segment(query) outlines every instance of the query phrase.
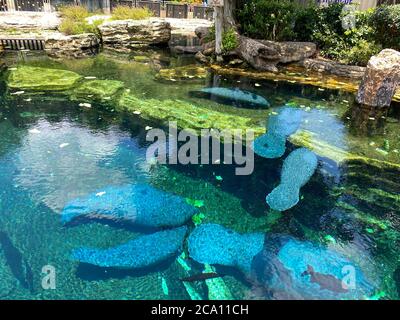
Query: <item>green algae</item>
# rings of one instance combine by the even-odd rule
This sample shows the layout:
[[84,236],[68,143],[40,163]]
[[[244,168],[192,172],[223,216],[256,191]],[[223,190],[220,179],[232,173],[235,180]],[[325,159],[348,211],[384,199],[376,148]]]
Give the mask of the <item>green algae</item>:
[[82,83],[72,91],[71,100],[99,101],[102,102],[108,101],[116,97],[124,88],[124,83],[120,81],[114,80],[90,80]]
[[161,69],[156,76],[156,79],[161,80],[173,81],[182,80],[187,80],[204,79],[208,76],[208,72],[206,68],[196,65],[188,65],[186,66],[179,67],[168,69]]
[[[179,128],[194,130],[197,134],[202,129],[206,129],[213,128],[221,131],[225,130],[234,134],[233,130],[241,129],[244,132],[250,128],[254,129],[254,124],[250,118],[235,116],[201,107],[179,100],[169,100],[147,99],[139,98],[129,93],[124,93],[120,99],[118,107],[120,111],[137,112],[138,110],[143,118],[160,120],[165,122],[170,121],[176,121]],[[261,134],[264,130],[261,126],[255,129],[256,133]]]
[[14,70],[11,70],[8,79],[8,87],[12,89],[16,89],[38,91],[61,91],[73,88],[83,77],[74,72],[60,69],[53,69],[25,66],[20,66]]

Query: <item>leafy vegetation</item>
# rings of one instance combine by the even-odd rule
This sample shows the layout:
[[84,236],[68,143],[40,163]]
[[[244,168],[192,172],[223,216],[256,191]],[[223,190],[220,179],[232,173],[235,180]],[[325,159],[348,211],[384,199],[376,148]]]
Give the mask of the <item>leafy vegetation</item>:
[[129,19],[138,20],[145,19],[153,16],[153,13],[147,8],[138,8],[121,5],[119,5],[114,8],[112,12],[112,19],[115,20],[125,20]]
[[[365,65],[371,56],[377,53],[383,48],[400,49],[400,5],[388,6],[383,6],[365,11],[349,11],[343,10],[345,4],[339,3],[333,3],[328,6],[319,7],[313,1],[301,6],[298,1],[288,0],[251,0],[246,2],[237,14],[242,33],[253,38],[280,41],[311,41],[317,43],[320,53],[325,57],[335,59],[343,63],[361,65]],[[346,21],[352,21],[352,23],[346,27]]]
[[235,30],[232,28],[222,34],[222,48],[224,52],[227,52],[232,51],[237,48],[238,44],[238,41]]
[[95,20],[89,23],[86,19],[92,15],[86,8],[82,6],[73,5],[63,6],[64,7],[59,8],[60,14],[61,12],[62,21],[59,27],[58,26],[59,31],[67,35],[74,35],[86,33],[98,33],[98,26],[105,21],[101,19]]

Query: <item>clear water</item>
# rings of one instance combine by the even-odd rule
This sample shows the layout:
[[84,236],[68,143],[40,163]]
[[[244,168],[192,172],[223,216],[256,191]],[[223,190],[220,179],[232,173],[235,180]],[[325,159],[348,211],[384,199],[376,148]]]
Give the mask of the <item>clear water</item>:
[[[320,157],[318,170],[307,185],[301,189],[301,200],[297,206],[283,213],[270,211],[264,197],[278,184],[283,160],[255,157],[255,170],[251,176],[236,176],[232,165],[151,165],[145,162],[146,142],[146,126],[158,127],[162,124],[97,106],[87,110],[59,96],[33,95],[10,96],[6,94],[6,84],[1,82],[0,127],[0,299],[190,299],[181,278],[201,273],[204,267],[190,259],[186,261],[192,269],[188,274],[175,259],[144,270],[127,270],[107,269],[80,264],[70,259],[71,250],[82,246],[107,248],[118,245],[140,236],[139,232],[126,226],[94,221],[67,227],[60,223],[60,211],[69,201],[107,186],[131,183],[146,183],[185,198],[204,201],[199,209],[205,216],[204,222],[216,223],[241,233],[261,232],[271,235],[288,235],[300,241],[311,241],[342,254],[361,267],[364,273],[376,286],[375,292],[387,299],[398,299],[400,287],[399,255],[400,223],[400,179],[398,171],[375,168],[355,162],[339,167],[331,160]],[[392,150],[400,149],[399,138],[400,132],[399,115],[391,110],[384,121],[366,126],[354,120],[350,107],[352,96],[346,93],[295,84],[211,75],[205,81],[161,82],[154,79],[154,65],[134,62],[128,57],[101,55],[93,58],[56,62],[40,56],[27,56],[8,55],[8,64],[22,64],[69,69],[85,76],[121,80],[132,92],[144,98],[188,100],[196,105],[236,115],[244,115],[263,125],[272,109],[291,101],[307,109],[307,120],[303,126],[331,144],[352,152],[400,163],[399,153],[393,152],[382,156],[376,148],[389,138]],[[267,98],[272,105],[271,109],[244,109],[190,96],[189,91],[211,86],[237,87],[255,92]],[[272,299],[281,297],[268,294],[234,268],[216,266],[216,270],[235,299],[252,298]],[[42,289],[42,268],[47,265],[56,267],[56,290]],[[163,55],[164,66],[177,66],[193,63],[192,58]],[[210,296],[206,281],[190,283],[204,300]],[[288,144],[285,157],[295,146]]]

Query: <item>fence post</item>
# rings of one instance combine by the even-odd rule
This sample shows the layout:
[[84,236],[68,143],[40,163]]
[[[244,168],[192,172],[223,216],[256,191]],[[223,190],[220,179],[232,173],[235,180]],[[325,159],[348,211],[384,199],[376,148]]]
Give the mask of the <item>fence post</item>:
[[108,14],[112,13],[111,12],[111,1],[109,0],[102,0],[103,3],[102,4],[103,13]]
[[7,7],[7,11],[16,11],[15,1],[13,0],[6,0]]

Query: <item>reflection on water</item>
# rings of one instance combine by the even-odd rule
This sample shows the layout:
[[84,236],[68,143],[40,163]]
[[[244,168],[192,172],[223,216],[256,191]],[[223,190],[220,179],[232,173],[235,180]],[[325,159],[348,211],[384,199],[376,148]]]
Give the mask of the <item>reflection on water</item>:
[[[279,183],[283,160],[298,147],[287,141],[284,155],[277,159],[255,158],[255,171],[249,176],[236,176],[233,165],[158,165],[145,163],[146,127],[164,127],[156,119],[146,120],[133,115],[117,114],[113,108],[95,105],[90,109],[80,108],[77,102],[69,102],[62,96],[24,94],[20,96],[8,96],[3,83],[0,88],[3,98],[0,107],[0,230],[1,238],[0,263],[1,286],[7,294],[5,298],[33,298],[178,299],[187,299],[196,294],[202,298],[225,294],[236,299],[249,298],[277,299],[312,296],[337,298],[339,271],[326,262],[330,259],[342,267],[343,262],[356,266],[357,274],[361,269],[360,294],[375,297],[398,298],[399,279],[400,203],[400,180],[397,169],[379,168],[351,160],[338,164],[328,156],[318,156],[318,170],[300,192],[298,205],[282,213],[271,210],[264,199]],[[144,99],[154,98],[186,101],[196,106],[247,118],[265,128],[271,115],[275,115],[280,107],[296,108],[301,115],[299,130],[312,136],[314,141],[359,155],[399,163],[399,117],[391,110],[373,110],[351,104],[351,96],[345,93],[291,84],[212,75],[203,81],[159,82],[155,79],[157,63],[135,61],[129,57],[99,55],[95,58],[57,62],[31,56],[26,63],[41,66],[69,69],[86,76],[123,81],[131,93]],[[59,214],[67,202],[107,187],[145,183],[167,194],[175,194],[202,213],[185,223],[192,233],[195,223],[210,223],[219,225],[241,234],[257,233],[267,237],[262,254],[253,259],[240,251],[234,241],[232,250],[240,255],[245,265],[252,265],[256,276],[240,273],[236,262],[220,265],[208,272],[222,277],[186,284],[180,280],[206,271],[201,261],[190,258],[185,245],[185,256],[163,260],[159,264],[135,270],[108,269],[79,264],[70,257],[74,249],[84,247],[103,249],[118,247],[125,243],[140,243],[143,234],[120,225],[96,221],[63,227]],[[211,100],[190,96],[190,92],[217,85],[224,88],[239,88],[265,98],[271,104],[270,108],[241,108]],[[57,269],[57,290],[42,290],[40,269],[49,263]],[[194,63],[181,58],[154,52],[151,56],[165,66],[173,67]],[[211,292],[210,281],[218,281],[224,292]],[[200,247],[207,256],[210,242],[203,241]],[[221,253],[219,261],[231,261]],[[312,261],[312,269],[308,268],[306,261]],[[322,263],[318,258],[322,255],[327,258]],[[7,61],[15,61],[15,56],[9,56]],[[222,236],[222,244],[229,237]]]

